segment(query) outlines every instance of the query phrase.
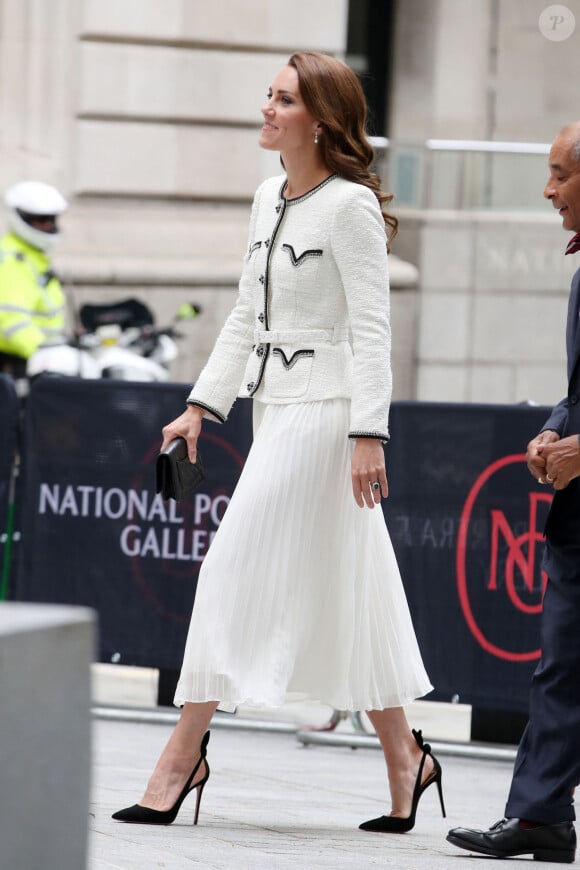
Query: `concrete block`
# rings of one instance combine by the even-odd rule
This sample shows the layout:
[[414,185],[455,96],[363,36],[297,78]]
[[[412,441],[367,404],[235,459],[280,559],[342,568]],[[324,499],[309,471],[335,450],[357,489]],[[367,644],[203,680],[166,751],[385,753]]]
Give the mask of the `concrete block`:
[[15,603],[2,603],[0,607],[0,767],[2,773],[2,808],[0,814],[0,866],[9,870],[81,870],[86,867],[91,751],[90,728],[90,666],[94,650],[95,619],[92,612],[85,608]]
[[475,243],[474,227],[470,221],[451,221],[440,220],[426,222],[422,230],[421,245],[421,285],[423,290],[467,290],[473,283],[473,254]]
[[560,363],[545,363],[541,365],[531,364],[527,365],[521,364],[515,367],[514,389],[516,401],[522,401],[529,400],[541,405],[554,406],[567,394],[566,363],[564,355]]
[[418,365],[417,376],[417,393],[416,398],[420,401],[463,402],[468,401],[469,385],[469,371],[464,365],[452,364],[438,364],[421,361]]
[[417,340],[419,295],[417,290],[405,290],[391,293],[392,362],[393,378],[393,398],[397,400],[410,399],[415,398],[416,366],[416,355],[415,351]]
[[439,293],[435,294],[424,294],[421,301],[419,337],[419,357],[421,361],[463,361],[468,357],[470,345],[470,298],[466,295],[450,293]]
[[564,333],[567,301],[562,297],[544,299],[521,294],[511,294],[506,291],[506,295],[499,293],[476,297],[474,302],[473,357],[479,361],[502,362],[525,362],[536,363],[541,360],[554,362],[562,358],[564,343]]
[[469,400],[473,402],[484,403],[511,403],[515,401],[514,381],[515,377],[514,368],[508,365],[482,364],[473,363],[470,367]]
[[83,115],[116,116],[120,118],[147,118],[183,121],[200,119],[206,122],[249,123],[259,125],[261,121],[260,109],[265,100],[268,87],[274,76],[287,60],[288,54],[251,54],[247,52],[151,46],[81,42],[81,79],[78,111]]
[[[141,270],[149,274],[149,282],[153,281],[156,269],[150,262],[157,259],[163,262],[165,272],[162,282],[178,281],[178,274],[184,273],[188,262],[197,261],[202,265],[196,269],[197,275],[212,264],[215,272],[232,260],[234,281],[238,281],[247,247],[251,203],[249,199],[241,203],[218,204],[202,202],[148,202],[112,199],[95,199],[88,203],[77,200],[65,214],[62,221],[62,239],[54,256],[60,274],[68,273],[78,283],[82,282],[82,271],[71,274],[70,258],[81,259],[91,264],[92,271],[101,270],[109,255],[115,255],[115,273],[121,281],[125,271],[119,261],[141,262]],[[219,259],[214,255],[219,250]]]
[[83,36],[120,36],[158,41],[170,41],[228,45],[315,48],[328,51],[341,51],[345,48],[348,7],[347,0],[320,0],[316,3],[306,0],[294,0],[290,13],[288,5],[280,0],[247,0],[243,3],[232,0],[215,0],[211,3],[200,0],[129,0],[84,0]]
[[258,129],[227,129],[209,126],[191,127],[140,123],[80,121],[77,132],[78,161],[75,188],[80,193],[131,194],[145,196],[251,199],[263,176],[264,164],[258,144]]
[[572,275],[577,267],[573,257],[562,256],[569,236],[561,231],[560,223],[547,212],[543,220],[540,214],[536,220],[517,220],[514,215],[509,221],[495,220],[482,221],[478,227],[475,254],[474,286],[477,291],[504,290],[529,292],[551,295],[561,292],[568,292]]
[[94,705],[108,705],[120,707],[155,708],[157,704],[158,678],[159,674],[157,669],[142,667],[133,667],[103,663],[93,663],[91,670],[91,697]]

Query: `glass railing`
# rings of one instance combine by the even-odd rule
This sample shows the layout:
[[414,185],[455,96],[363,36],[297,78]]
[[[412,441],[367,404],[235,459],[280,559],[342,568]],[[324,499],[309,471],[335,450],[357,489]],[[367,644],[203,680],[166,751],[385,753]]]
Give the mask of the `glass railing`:
[[548,177],[547,160],[550,144],[534,143],[431,139],[421,143],[405,143],[372,136],[371,142],[375,148],[377,157],[377,170],[384,182],[383,187],[394,193],[397,208],[414,208],[468,210],[473,209],[508,210],[520,209],[542,211],[551,208],[541,195]]

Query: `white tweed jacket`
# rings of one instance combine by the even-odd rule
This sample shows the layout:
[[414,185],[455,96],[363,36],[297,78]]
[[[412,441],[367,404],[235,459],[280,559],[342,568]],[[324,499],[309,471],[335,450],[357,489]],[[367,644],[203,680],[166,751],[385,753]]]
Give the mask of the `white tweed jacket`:
[[186,401],[203,408],[207,416],[224,422],[237,395],[271,403],[309,402],[339,397],[351,398],[350,437],[370,437],[388,440],[388,417],[391,395],[389,292],[385,227],[376,197],[368,188],[333,175],[300,198],[284,198],[285,175],[268,179],[257,190],[252,209],[248,246],[236,304],[221,332],[208,361]]

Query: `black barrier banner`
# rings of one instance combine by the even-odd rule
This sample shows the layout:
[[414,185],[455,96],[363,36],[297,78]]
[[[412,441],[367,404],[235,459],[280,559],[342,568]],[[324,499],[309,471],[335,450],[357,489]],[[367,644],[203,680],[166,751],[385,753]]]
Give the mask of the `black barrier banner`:
[[188,500],[178,505],[155,494],[154,459],[160,447],[162,426],[182,413],[189,388],[184,385],[46,378],[33,382],[25,423],[22,543],[14,599],[79,604],[95,608],[99,614],[100,660],[179,670],[200,566],[231,497],[251,441],[251,402],[237,402],[225,426],[206,421],[199,443],[206,472],[206,482]]
[[[23,600],[78,603],[94,607],[100,615],[100,660],[177,670],[180,666],[199,568],[232,494],[251,441],[251,403],[239,401],[225,426],[206,422],[200,443],[207,474],[205,485],[185,504],[165,503],[154,492],[153,460],[159,447],[161,426],[181,412],[187,391],[186,386],[47,379],[33,383],[26,420],[21,554],[14,597]],[[390,494],[383,507],[400,567],[423,656],[435,690],[430,699],[465,702],[481,708],[526,711],[530,676],[539,658],[539,622],[545,577],[541,571],[542,531],[553,493],[530,477],[525,461],[526,444],[544,424],[548,409],[513,406],[395,403],[391,415],[391,442],[386,451]]]
[[0,601],[7,597],[10,581],[13,528],[13,506],[10,502],[11,494],[12,472],[17,446],[19,419],[19,403],[13,381],[8,375],[0,374]]
[[550,410],[538,407],[397,403],[391,413],[391,442],[387,450],[387,469],[391,493],[383,508],[401,570],[424,660],[436,691],[428,697],[435,700],[459,701],[483,708],[526,712],[530,678],[539,658],[539,621],[546,578],[541,569],[544,524],[553,494],[551,488],[539,485],[529,473],[525,461],[526,443],[539,432]]

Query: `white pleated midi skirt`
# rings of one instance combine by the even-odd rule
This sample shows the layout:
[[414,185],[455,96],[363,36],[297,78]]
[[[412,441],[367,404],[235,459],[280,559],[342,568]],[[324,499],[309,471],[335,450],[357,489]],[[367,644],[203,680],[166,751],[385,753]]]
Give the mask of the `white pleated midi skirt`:
[[423,666],[393,549],[380,506],[359,509],[353,498],[351,479],[352,440],[348,440],[350,400],[334,400],[270,406],[254,400],[254,440],[234,493],[201,568],[175,702],[179,706],[186,702],[219,701],[220,709],[232,711],[241,703],[278,707],[291,697],[316,700],[343,711],[379,709],[407,704],[433,689]]

